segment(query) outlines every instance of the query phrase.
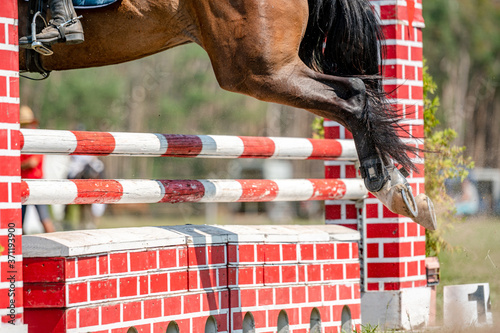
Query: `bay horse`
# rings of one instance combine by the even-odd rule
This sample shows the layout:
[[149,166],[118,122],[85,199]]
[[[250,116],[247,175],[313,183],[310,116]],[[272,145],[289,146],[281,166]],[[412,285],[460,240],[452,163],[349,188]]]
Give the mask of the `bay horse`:
[[[415,199],[405,178],[391,164],[392,159],[408,170],[417,170],[408,154],[417,152],[416,148],[405,144],[398,136],[397,114],[390,106],[382,87],[379,69],[383,36],[378,18],[367,0],[119,0],[113,4],[99,9],[77,10],[84,28],[85,42],[78,45],[57,44],[53,46],[54,55],[42,58],[42,65],[47,70],[62,70],[102,66],[127,62],[188,43],[196,43],[208,53],[218,83],[223,89],[251,96],[260,100],[304,109],[319,116],[337,121],[352,132],[360,163],[360,170],[368,190],[376,195],[392,211],[412,218],[429,229],[436,228],[432,204],[427,197],[420,195]],[[19,0],[19,36],[29,35],[28,6],[24,0]],[[26,69],[25,52],[20,52],[20,70]]]

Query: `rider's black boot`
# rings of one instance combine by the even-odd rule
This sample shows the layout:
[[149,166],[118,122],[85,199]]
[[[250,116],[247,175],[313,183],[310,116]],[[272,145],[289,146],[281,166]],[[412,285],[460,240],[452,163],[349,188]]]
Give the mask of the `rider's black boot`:
[[[49,23],[49,25],[36,35],[36,40],[44,44],[50,45],[61,42],[65,42],[67,44],[75,44],[82,43],[84,40],[83,28],[79,19],[78,19],[71,0],[49,0],[49,6],[52,18]],[[25,36],[19,40],[20,47],[29,47],[31,44],[31,36]]]

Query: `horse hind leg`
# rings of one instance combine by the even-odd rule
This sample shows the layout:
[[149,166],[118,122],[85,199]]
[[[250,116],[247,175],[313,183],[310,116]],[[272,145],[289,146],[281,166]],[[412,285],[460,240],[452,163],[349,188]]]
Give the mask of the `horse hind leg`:
[[362,113],[348,123],[354,138],[358,155],[360,166],[360,171],[367,189],[372,193],[391,211],[398,214],[409,217],[415,222],[430,230],[435,230],[437,226],[434,208],[431,200],[424,194],[420,194],[415,198],[412,192],[412,189],[405,177],[390,161],[390,157],[382,154],[377,148],[373,135],[375,135],[371,130],[372,124],[369,119],[370,104],[370,100],[367,98],[365,107]]
[[[306,66],[297,53],[308,17],[307,2],[296,0],[278,0],[272,7],[265,2],[245,1],[237,3],[246,8],[231,8],[219,2],[210,2],[210,6],[203,8],[197,7],[197,19],[206,28],[200,31],[201,44],[210,56],[216,77],[221,87],[226,90],[248,95],[264,101],[277,103],[307,110],[319,116],[337,121],[347,127],[353,134],[368,189],[385,200],[384,204],[389,205],[399,213],[399,201],[388,201],[389,192],[395,198],[399,197],[410,205],[416,205],[411,192],[406,198],[402,195],[407,193],[404,186],[391,186],[389,175],[384,162],[392,146],[377,148],[377,141],[384,142],[384,126],[392,126],[390,121],[381,121],[370,113],[373,108],[367,95],[364,82],[358,78],[342,77],[320,73]],[[214,24],[215,16],[209,14],[216,9],[217,17],[224,21],[226,29],[216,29],[218,25]],[[415,206],[402,213],[412,218],[418,217]],[[377,135],[376,139],[370,131],[372,123]],[[238,39],[233,33],[238,31]],[[386,188],[386,193],[379,193]]]
[[[347,124],[353,135],[358,155],[360,166],[360,171],[367,189],[377,197],[387,208],[393,212],[410,218],[415,222],[430,230],[435,230],[437,226],[434,208],[431,200],[425,194],[413,195],[411,187],[403,174],[392,164],[389,156],[384,155],[378,150],[372,135],[371,125],[368,113],[370,109],[369,98],[363,103],[368,103],[365,107],[362,113],[357,112],[355,117],[348,117]],[[363,92],[360,96],[364,96]]]

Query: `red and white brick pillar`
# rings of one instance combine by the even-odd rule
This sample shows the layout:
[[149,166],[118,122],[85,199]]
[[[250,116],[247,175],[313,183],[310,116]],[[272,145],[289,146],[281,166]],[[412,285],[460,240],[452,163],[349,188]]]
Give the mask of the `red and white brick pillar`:
[[[429,316],[430,290],[427,286],[425,268],[425,230],[408,218],[394,214],[382,205],[377,199],[370,195],[357,209],[355,203],[338,201],[326,203],[326,223],[346,225],[352,228],[358,228],[362,235],[361,253],[362,267],[362,323],[376,325],[382,329],[397,328],[408,328],[427,323]],[[380,15],[386,39],[387,54],[383,62],[385,79],[384,86],[387,92],[393,92],[390,98],[397,110],[401,110],[407,130],[415,138],[423,138],[422,29],[424,25],[422,14],[422,0],[371,0],[374,10]],[[334,161],[326,163],[326,178],[356,177],[355,165]],[[415,160],[420,171],[418,174],[413,172],[408,178],[415,195],[424,191],[423,158]],[[351,138],[351,134],[335,122],[325,121],[325,138]],[[423,140],[410,139],[407,134],[403,134],[411,144],[423,146]]]
[[22,246],[21,206],[20,199],[20,157],[19,134],[19,81],[17,27],[17,0],[2,0],[0,7],[0,318],[0,332],[26,332],[27,328],[23,323],[23,303]]

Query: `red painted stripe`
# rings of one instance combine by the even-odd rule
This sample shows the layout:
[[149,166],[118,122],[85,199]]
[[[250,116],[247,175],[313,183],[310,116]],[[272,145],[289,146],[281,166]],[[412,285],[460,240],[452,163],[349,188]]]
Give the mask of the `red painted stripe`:
[[[4,50],[0,50],[0,70],[19,71],[18,52],[16,51]],[[5,1],[2,1],[2,6],[3,6]],[[2,24],[2,28],[5,29],[5,28]]]
[[24,146],[25,140],[24,142],[24,137],[21,131],[17,131],[19,134],[19,138],[20,150],[22,150]]
[[313,185],[314,192],[313,197],[319,200],[332,200],[341,199],[345,195],[346,191],[346,185],[342,180],[332,179],[325,180],[321,179],[308,179]]
[[[66,304],[65,299],[66,285],[63,283],[25,283],[25,287],[23,294],[23,307],[26,308],[64,308]],[[45,318],[41,322],[45,323]],[[38,270],[43,271],[44,269]]]
[[277,197],[279,190],[277,183],[271,180],[236,180],[241,184],[243,192],[238,202],[256,202],[271,201]]
[[21,181],[21,203],[25,203],[26,201],[29,197],[30,196],[30,192],[29,187],[25,181]]
[[47,282],[51,283],[64,282],[65,280],[65,274],[64,270],[65,266],[64,258],[23,258],[23,264],[24,268],[23,273],[23,282],[26,283]]
[[89,132],[71,131],[76,136],[77,142],[77,146],[75,150],[71,155],[109,155],[114,151],[115,147],[115,140],[113,136],[109,133],[105,132]]
[[313,147],[312,156],[314,156],[307,159],[326,159],[341,156],[342,152],[342,146],[339,141],[333,140],[328,140],[308,139],[311,143]]
[[244,151],[240,157],[242,158],[252,157],[259,158],[266,158],[270,157],[274,154],[275,150],[275,144],[273,140],[269,138],[263,137],[245,137],[241,136],[239,138],[243,141],[244,147]]
[[18,16],[17,1],[2,1],[2,5],[0,8],[0,17],[11,18],[17,18]]
[[168,143],[167,152],[161,156],[193,157],[199,155],[202,150],[203,146],[202,142],[199,136],[195,135],[185,135],[167,134],[163,134]]
[[205,188],[203,184],[199,181],[195,180],[157,180],[165,187],[165,192],[164,196],[160,202],[178,203],[181,202],[196,202],[200,201],[203,197],[205,193]]
[[99,179],[89,180],[76,179],[70,181],[74,182],[77,187],[77,198],[71,203],[76,204],[107,203],[113,203],[119,201],[123,194],[123,187],[118,181],[114,180],[97,180]]

